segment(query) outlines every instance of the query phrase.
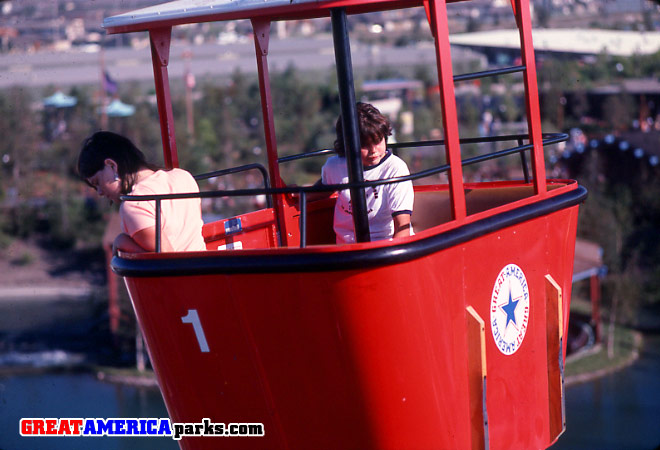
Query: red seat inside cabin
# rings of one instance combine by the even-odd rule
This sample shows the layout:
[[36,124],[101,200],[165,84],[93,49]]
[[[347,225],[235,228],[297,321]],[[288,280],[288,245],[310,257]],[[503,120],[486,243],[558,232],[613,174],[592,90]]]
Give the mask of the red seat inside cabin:
[[[244,214],[231,218],[205,224],[203,231],[208,250],[253,249],[276,248],[278,241],[273,207]],[[446,185],[415,186],[415,200],[412,218],[413,229],[417,233],[451,221],[450,197]],[[533,186],[504,184],[498,186],[485,182],[483,188],[478,185],[466,185],[465,193],[467,214],[471,215],[502,206],[534,195]],[[333,214],[336,196],[327,199],[309,202],[307,210],[307,245],[332,245],[336,242],[333,227]],[[285,204],[285,220],[287,235],[281,239],[289,247],[298,247],[300,240],[300,212],[297,204]],[[549,184],[547,189],[552,190],[565,184]]]

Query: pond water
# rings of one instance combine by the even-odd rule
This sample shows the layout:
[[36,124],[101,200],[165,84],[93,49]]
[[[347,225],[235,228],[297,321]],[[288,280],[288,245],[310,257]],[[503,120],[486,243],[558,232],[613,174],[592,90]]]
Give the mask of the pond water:
[[0,433],[2,450],[19,450],[29,448],[44,450],[87,450],[91,448],[98,450],[158,450],[179,449],[178,444],[169,437],[21,437],[19,433],[19,419],[32,417],[37,418],[168,418],[167,412],[159,390],[105,383],[88,374],[64,373],[0,377]]
[[654,450],[660,448],[660,336],[647,334],[644,338],[644,345],[639,358],[634,364],[622,370],[591,381],[567,387],[566,392],[566,404],[567,430],[552,448],[571,450],[590,449]]
[[[116,450],[177,449],[178,445],[170,438],[134,438],[116,437],[94,438],[87,437],[33,438],[19,436],[19,419],[23,417],[38,417],[107,418],[118,417],[141,418],[164,418],[168,415],[158,390],[105,383],[88,374],[66,373],[0,377],[0,423],[1,449],[8,450],[29,448],[73,450],[90,448],[90,438],[96,450]],[[572,450],[589,449],[653,450],[660,446],[660,336],[646,336],[644,348],[637,363],[616,373],[591,381],[571,386],[566,389],[567,430],[552,448]]]
[[[97,450],[178,450],[177,442],[168,437],[105,437],[101,438],[81,437],[34,438],[19,436],[19,419],[28,417],[61,418],[164,418],[168,417],[160,392],[154,389],[113,384],[101,381],[86,373],[61,372],[17,375],[0,375],[0,450],[21,450],[27,448],[45,450],[72,450],[93,448]],[[567,387],[566,398],[567,430],[552,448],[563,450],[597,449],[660,450],[660,334],[646,334],[639,360],[632,365],[620,371],[595,380]],[[76,329],[72,322],[64,323],[63,314],[57,319],[58,329],[52,329],[49,337],[63,334],[63,329],[67,329],[67,351],[55,349],[33,353],[5,352],[0,355],[0,366],[23,364],[37,369],[41,364],[77,363],[82,349],[70,344],[71,340],[81,343],[94,326],[89,323]],[[22,323],[20,329],[44,329],[45,323],[33,323],[37,316],[48,316],[52,319],[60,309],[70,318],[73,304],[31,306],[31,314],[26,314],[25,303],[7,308],[7,302],[0,302],[0,332],[4,328],[4,346],[13,334],[17,316],[32,317],[30,324]],[[79,304],[81,310],[92,308]],[[8,320],[13,312],[15,320]]]

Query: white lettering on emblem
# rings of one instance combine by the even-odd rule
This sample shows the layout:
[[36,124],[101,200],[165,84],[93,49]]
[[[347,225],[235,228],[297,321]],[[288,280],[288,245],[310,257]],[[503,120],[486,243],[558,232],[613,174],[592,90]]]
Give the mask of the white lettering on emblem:
[[516,352],[521,345],[527,331],[530,312],[529,290],[525,276],[522,270],[516,264],[509,264],[501,270],[495,281],[491,297],[490,312],[490,321],[493,338],[498,349],[505,355],[511,355]]

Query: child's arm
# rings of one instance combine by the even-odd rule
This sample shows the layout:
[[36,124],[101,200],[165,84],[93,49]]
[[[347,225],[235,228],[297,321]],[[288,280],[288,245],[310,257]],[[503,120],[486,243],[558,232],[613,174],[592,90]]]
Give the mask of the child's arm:
[[[155,243],[156,227],[149,227],[135,233],[132,238],[128,234],[122,233],[115,239],[113,246],[113,254],[117,254],[117,251],[131,253],[156,252]],[[173,251],[173,248],[166,237],[161,232],[161,251],[168,252]]]
[[[310,192],[306,194],[306,198],[307,202],[328,198],[334,193],[331,191],[324,192]],[[297,200],[300,198],[300,193],[295,192],[287,195],[291,198]],[[320,178],[313,186],[322,186],[322,180]],[[298,187],[295,185],[290,185],[287,187]]]
[[410,230],[411,219],[411,215],[406,213],[398,214],[393,217],[394,225],[394,231],[393,238],[406,237],[411,235]]

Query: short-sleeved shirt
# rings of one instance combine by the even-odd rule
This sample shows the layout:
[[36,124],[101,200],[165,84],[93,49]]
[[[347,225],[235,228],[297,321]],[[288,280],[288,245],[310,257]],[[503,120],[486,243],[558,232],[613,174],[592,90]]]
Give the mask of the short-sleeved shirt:
[[[161,227],[163,235],[170,243],[175,251],[198,251],[206,249],[202,233],[201,198],[175,199],[161,201]],[[145,195],[199,192],[199,188],[195,180],[190,173],[184,170],[175,168],[171,170],[158,170],[135,185],[130,195]],[[120,214],[122,231],[132,237],[139,231],[151,227],[155,227],[155,217],[156,201],[123,201],[120,206]]]
[[[406,181],[366,188],[366,202],[370,232],[370,237],[372,241],[392,238],[394,231],[393,217],[400,214],[412,214],[414,199],[413,185],[411,181]],[[334,227],[337,243],[355,243],[354,224],[349,190],[343,190],[338,193],[334,214]],[[409,175],[408,167],[403,160],[388,152],[382,160],[377,165],[364,168],[364,181],[370,181],[399,177]],[[348,183],[348,173],[345,157],[333,156],[325,163],[322,169],[322,184],[335,184]]]

